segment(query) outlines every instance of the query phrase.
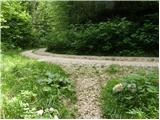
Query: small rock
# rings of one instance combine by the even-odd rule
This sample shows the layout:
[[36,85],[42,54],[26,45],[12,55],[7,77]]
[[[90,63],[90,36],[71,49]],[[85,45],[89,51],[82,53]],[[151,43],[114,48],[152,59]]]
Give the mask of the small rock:
[[114,93],[119,92],[120,92],[124,89],[124,85],[123,87],[122,83],[120,83],[118,84],[113,87],[113,91]]

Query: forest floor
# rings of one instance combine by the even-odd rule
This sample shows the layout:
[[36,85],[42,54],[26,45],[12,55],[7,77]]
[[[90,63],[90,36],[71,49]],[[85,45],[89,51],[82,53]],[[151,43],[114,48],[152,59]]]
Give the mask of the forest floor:
[[[87,56],[67,55],[54,54],[46,52],[45,53],[45,49],[40,49],[36,50],[30,50],[22,52],[22,55],[35,59],[39,61],[44,61],[60,65],[68,74],[70,74],[71,79],[75,84],[77,99],[77,105],[76,103],[77,109],[77,113],[76,118],[84,119],[82,118],[88,119],[101,118],[102,114],[100,108],[100,102],[99,100],[101,88],[107,79],[108,81],[112,75],[111,76],[107,74],[106,73],[106,68],[110,65],[115,64],[128,67],[133,66],[131,67],[136,66],[136,70],[139,67],[157,67],[158,65],[158,58],[154,58],[154,57],[150,58],[146,57],[103,57]],[[120,73],[120,75],[127,74],[129,73],[129,69],[124,71],[126,72]]]

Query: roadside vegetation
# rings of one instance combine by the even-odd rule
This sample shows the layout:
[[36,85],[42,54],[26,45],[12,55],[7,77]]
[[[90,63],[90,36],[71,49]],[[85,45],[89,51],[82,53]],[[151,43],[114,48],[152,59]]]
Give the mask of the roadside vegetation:
[[[50,44],[48,44],[48,51],[62,53],[70,54],[91,55],[98,55],[119,56],[158,56],[158,25],[157,25],[149,20],[145,20],[144,19],[143,24],[140,25],[132,21],[128,20],[124,17],[125,18],[115,18],[109,19],[105,22],[95,23],[90,23],[83,25],[73,25],[71,28],[64,31],[58,32],[59,31],[52,32],[51,36],[55,36],[54,39],[50,40]],[[147,49],[148,47],[152,49],[152,51],[149,50],[151,49]]]
[[46,47],[48,51],[53,52],[59,53],[76,54],[97,55],[124,56],[158,56],[159,37],[158,30],[159,26],[158,17],[158,1],[131,1],[133,2],[125,1],[49,1],[7,1],[2,3],[1,21],[2,23],[2,42],[9,45],[11,48],[19,47],[24,49],[29,48]]
[[[101,106],[104,118],[115,119],[158,119],[159,117],[159,86],[158,69],[156,68],[147,68],[149,69],[141,68],[137,69],[129,68],[122,68],[118,66],[114,65],[115,66],[111,65],[111,66],[107,68],[109,74],[111,73],[113,77],[110,78],[105,84],[102,89],[101,94],[101,101],[102,105]],[[127,70],[132,72],[125,74],[123,72]]]
[[67,74],[57,65],[47,64],[49,63],[40,62],[28,59],[24,57],[20,56],[18,52],[6,52],[2,54],[2,64],[3,68],[1,72],[2,72],[1,81],[2,97],[3,101],[1,114],[1,118],[12,119],[12,118],[16,119],[21,118],[21,119],[26,118],[44,118],[42,119],[49,118],[74,118],[75,111],[74,106],[74,104],[76,100],[75,94],[72,83],[69,79]]

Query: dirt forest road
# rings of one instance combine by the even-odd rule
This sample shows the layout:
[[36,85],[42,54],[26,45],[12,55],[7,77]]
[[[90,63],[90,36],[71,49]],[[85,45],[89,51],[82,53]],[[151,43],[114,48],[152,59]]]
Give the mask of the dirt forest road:
[[104,66],[113,64],[117,64],[125,66],[158,66],[158,63],[159,59],[155,57],[103,57],[87,56],[69,55],[54,54],[46,52],[44,48],[36,50],[35,51],[31,50],[23,52],[22,51],[22,55],[28,56],[28,57],[44,61],[47,61],[52,63],[63,64],[83,64],[99,66],[103,65]]
[[99,101],[100,94],[100,90],[103,83],[107,78],[108,80],[108,76],[104,76],[101,71],[106,66],[108,66],[112,64],[116,64],[124,66],[128,66],[147,67],[158,67],[158,63],[159,59],[154,57],[148,58],[150,57],[106,57],[88,56],[68,55],[53,54],[51,53],[45,52],[45,51],[44,47],[43,49],[25,51],[21,53],[22,55],[33,59],[37,59],[39,61],[44,61],[46,62],[60,65],[66,72],[70,74],[71,79],[75,82],[76,93],[77,97],[77,102],[76,106],[78,111],[77,112],[76,118],[83,119],[97,119],[101,118],[101,113]]

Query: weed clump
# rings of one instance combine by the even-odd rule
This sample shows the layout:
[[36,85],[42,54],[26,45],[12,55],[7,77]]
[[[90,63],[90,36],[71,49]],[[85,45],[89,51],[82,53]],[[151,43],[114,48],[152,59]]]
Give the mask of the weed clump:
[[139,71],[136,73],[120,78],[116,78],[112,80],[109,80],[104,87],[101,93],[102,97],[102,108],[103,114],[105,118],[120,119],[158,119],[158,110],[159,102],[158,104],[159,99],[158,94],[158,72],[154,70],[145,71],[143,70],[144,71]]
[[118,72],[120,72],[120,65],[114,64],[113,64],[109,66],[106,70],[107,73],[114,74]]
[[[49,64],[43,62],[39,62],[25,58],[13,53],[11,54],[5,54],[4,55],[3,59],[5,68],[2,71],[2,95],[3,103],[2,108],[3,114],[2,118],[27,119],[36,118],[46,118],[50,119],[57,118],[74,118],[74,104],[76,100],[75,93],[71,80],[69,79],[67,74],[57,65]],[[67,104],[63,101],[68,101],[69,103]],[[69,104],[70,106],[67,105]]]

